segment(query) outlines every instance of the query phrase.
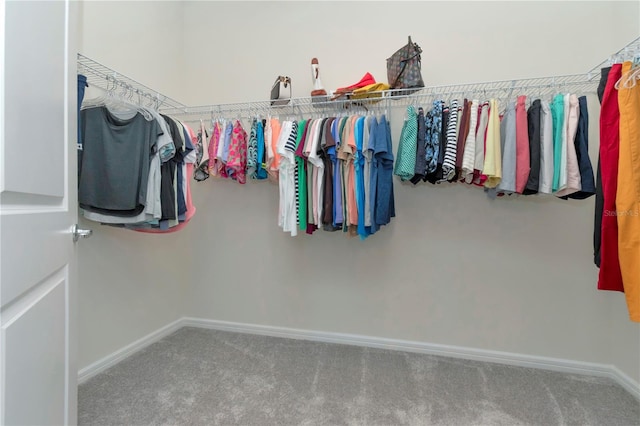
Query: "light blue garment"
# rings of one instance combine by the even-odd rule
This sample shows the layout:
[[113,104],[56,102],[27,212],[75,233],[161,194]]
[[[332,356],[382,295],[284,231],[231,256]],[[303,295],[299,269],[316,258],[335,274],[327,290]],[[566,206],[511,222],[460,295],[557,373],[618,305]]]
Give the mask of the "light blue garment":
[[375,223],[379,226],[388,224],[395,215],[395,210],[393,184],[393,166],[394,160],[390,126],[384,114],[382,115],[376,131],[376,140],[374,156],[374,160],[377,164],[377,182],[375,212]]
[[507,105],[506,111],[502,120],[501,125],[502,163],[502,176],[501,181],[497,188],[497,192],[508,194],[516,192],[516,164],[517,158],[516,129],[516,109],[515,102],[512,102]]
[[370,180],[368,183],[370,190],[370,206],[369,206],[372,224],[370,230],[370,234],[374,234],[379,228],[376,222],[376,218],[375,214],[376,210],[377,188],[378,170],[378,162],[375,157],[377,142],[379,135],[378,128],[380,125],[375,117],[371,122],[369,144],[368,148],[372,157],[370,172]]
[[225,127],[224,141],[222,159],[223,162],[226,163],[228,158],[229,152],[229,147],[231,140],[233,128],[233,122],[228,122],[226,128]]

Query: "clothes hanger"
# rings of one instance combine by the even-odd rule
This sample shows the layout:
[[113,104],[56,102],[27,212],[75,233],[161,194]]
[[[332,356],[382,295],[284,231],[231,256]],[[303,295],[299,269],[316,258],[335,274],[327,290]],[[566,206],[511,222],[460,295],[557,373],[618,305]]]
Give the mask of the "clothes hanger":
[[640,79],[640,51],[636,50],[630,56],[624,59],[629,59],[632,63],[632,67],[630,71],[620,77],[620,79],[616,82],[615,87],[618,91],[621,88],[630,89],[636,86],[636,80]]
[[135,111],[141,113],[147,121],[151,121],[155,119],[148,109],[138,103],[133,99],[135,91],[133,86],[132,86],[124,82],[122,90],[119,96],[112,99],[114,101],[111,105],[107,105],[107,108],[118,110],[118,112],[126,113]]
[[115,78],[112,82],[112,76],[106,75],[106,88],[102,88],[94,85],[93,88],[99,91],[98,96],[91,98],[84,98],[81,106],[81,110],[95,107],[104,105],[104,103],[110,95],[110,93],[116,86]]

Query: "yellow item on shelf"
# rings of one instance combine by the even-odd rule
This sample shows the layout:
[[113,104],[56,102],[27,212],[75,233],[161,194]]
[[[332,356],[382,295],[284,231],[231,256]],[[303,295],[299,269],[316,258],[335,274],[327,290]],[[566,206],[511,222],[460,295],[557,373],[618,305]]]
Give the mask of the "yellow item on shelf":
[[385,91],[390,89],[389,85],[385,83],[374,83],[360,88],[354,89],[350,95],[350,99],[354,99],[377,98],[383,96],[380,92]]

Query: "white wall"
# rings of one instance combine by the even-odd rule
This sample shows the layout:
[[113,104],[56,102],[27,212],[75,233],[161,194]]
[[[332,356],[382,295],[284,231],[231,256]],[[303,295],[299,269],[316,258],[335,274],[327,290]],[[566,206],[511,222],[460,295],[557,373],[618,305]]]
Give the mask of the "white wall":
[[[142,234],[103,226],[83,220],[81,226],[95,230],[93,237],[82,242],[79,252],[79,365],[82,368],[185,315],[185,302],[189,287],[191,265],[190,246],[187,232],[165,235]],[[80,2],[79,13],[82,28],[79,47],[81,53],[170,96],[179,96],[183,84],[182,37],[182,8],[180,2],[91,2]],[[89,88],[86,97],[96,96]]]
[[[640,382],[640,326],[628,322],[623,295],[596,291],[597,270],[592,262],[593,198],[582,202],[550,200],[537,197],[491,201],[474,188],[395,185],[397,219],[365,242],[326,232],[292,239],[277,230],[277,187],[263,182],[243,185],[211,179],[194,185],[194,201],[199,211],[186,231],[174,236],[149,236],[101,228],[81,255],[81,363],[82,367],[183,314],[204,318],[412,340],[612,364]],[[640,21],[638,3],[596,2],[449,2],[208,2],[92,3],[86,3],[82,52],[189,105],[264,100],[276,75],[292,75],[295,96],[306,96],[311,89],[309,62],[314,55],[320,59],[321,78],[328,89],[356,82],[366,71],[386,82],[385,59],[404,43],[408,34],[423,47],[423,74],[428,85],[541,76],[585,72],[636,36]],[[193,264],[193,275],[163,265],[155,259],[168,253]],[[591,96],[591,151],[594,165],[597,151],[597,101]],[[158,57],[169,52],[184,60],[164,67]],[[401,114],[393,113],[394,143],[398,142]],[[104,36],[109,34],[117,17],[119,35],[114,39]],[[182,12],[180,28],[166,22]]]
[[423,48],[423,75],[427,85],[451,84],[585,72],[638,35],[638,19],[637,4],[611,1],[593,2],[483,2],[437,1],[339,2],[325,1],[315,2],[237,1],[215,2],[185,1],[185,10],[185,31],[186,55],[195,62],[186,70],[184,104],[193,105],[266,99],[276,75],[292,76],[294,97],[308,96],[312,88],[310,65],[312,56],[319,58],[321,78],[326,87],[333,89],[357,82],[368,71],[379,81],[386,82],[386,59],[406,42],[408,34]]
[[79,52],[151,88],[159,90],[164,94],[174,98],[180,97],[183,92],[185,65],[182,49],[184,44],[183,29],[183,4],[179,1],[101,1],[85,0],[80,3],[80,37]]
[[[538,197],[491,201],[475,188],[395,185],[397,219],[366,242],[326,233],[292,239],[276,228],[277,188],[267,183],[253,183],[243,187],[233,183],[210,180],[197,185],[194,197],[202,213],[194,219],[202,249],[211,261],[199,263],[199,278],[194,281],[190,314],[204,318],[403,339],[603,363],[615,363],[636,381],[640,380],[640,326],[628,322],[623,295],[596,291],[597,270],[592,261],[593,200],[569,202]],[[186,70],[184,103],[201,104],[265,99],[274,77],[284,73],[293,77],[294,96],[306,96],[311,89],[310,58],[319,57],[322,82],[330,89],[356,82],[368,70],[380,81],[386,81],[385,59],[404,43],[408,34],[423,47],[423,73],[427,84],[459,83],[586,72],[639,34],[638,3],[605,2],[409,2],[284,2],[186,2],[185,22],[194,22],[200,17],[215,17],[216,25],[188,25],[185,32],[186,56],[198,60]],[[591,145],[594,164],[597,154],[597,99],[592,96]],[[393,113],[394,141],[397,145],[402,114]]]

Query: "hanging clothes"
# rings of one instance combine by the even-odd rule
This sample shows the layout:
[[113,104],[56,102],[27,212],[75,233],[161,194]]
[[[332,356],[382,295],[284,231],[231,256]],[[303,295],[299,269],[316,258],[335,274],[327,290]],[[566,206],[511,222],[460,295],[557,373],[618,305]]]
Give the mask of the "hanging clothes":
[[517,179],[517,143],[516,108],[515,102],[511,102],[507,106],[504,116],[501,122],[501,129],[500,133],[502,154],[502,177],[500,183],[497,187],[497,191],[506,194],[516,193],[517,189],[516,181]]
[[451,101],[449,120],[446,134],[447,141],[443,164],[443,171],[441,181],[448,181],[454,179],[457,153],[457,135],[458,113],[458,100],[455,99]]
[[540,120],[541,132],[541,153],[540,176],[540,181],[539,192],[543,194],[551,194],[553,191],[553,185],[555,174],[555,153],[554,138],[553,115],[551,108],[551,104],[547,101],[541,101],[541,116]]
[[529,147],[529,152],[530,164],[529,162],[530,172],[525,187],[522,193],[525,195],[530,195],[538,193],[540,185],[540,181],[541,165],[542,161],[541,156],[542,143],[541,134],[541,99],[536,99],[531,104],[527,112],[527,124]]
[[[140,224],[125,226],[138,232],[153,233],[171,233],[179,231],[185,227],[196,213],[196,209],[193,203],[191,194],[190,181],[187,177],[194,174],[196,158],[196,151],[193,149],[184,156],[183,189],[183,193],[185,204],[185,210],[183,214],[179,215],[179,221],[168,229],[164,229],[154,224]],[[191,128],[184,123],[180,122],[190,139],[190,142],[185,145],[194,147],[197,142],[197,137]]]
[[306,174],[305,165],[305,161],[302,155],[304,141],[307,135],[308,127],[310,120],[302,120],[298,122],[298,128],[300,130],[296,139],[294,147],[296,166],[295,174],[296,182],[295,182],[297,222],[300,231],[307,231],[307,211],[308,207],[307,200],[308,199]]
[[473,179],[474,164],[476,147],[476,133],[478,122],[478,107],[479,101],[475,99],[470,102],[469,109],[469,127],[465,142],[463,160],[461,174],[461,180],[467,183],[471,183]]
[[232,136],[229,145],[226,167],[228,177],[241,184],[246,184],[247,150],[247,134],[239,120],[236,121],[232,129]]
[[465,146],[470,126],[470,122],[471,102],[466,99],[464,99],[460,114],[459,127],[457,135],[457,141],[455,171],[454,180],[459,181],[461,176],[463,161],[465,150]]
[[371,142],[377,121],[376,117],[370,116],[366,118],[364,128],[364,135],[362,143],[362,153],[364,166],[363,167],[363,182],[362,182],[364,194],[364,222],[365,232],[367,236],[371,234],[372,219],[371,200],[371,188],[370,184],[371,178],[371,165],[373,158],[373,154],[370,148]]
[[348,125],[346,129],[347,135],[347,142],[345,151],[346,155],[345,167],[347,184],[345,188],[348,210],[348,230],[352,236],[356,236],[357,232],[358,214],[356,196],[355,173],[355,154],[356,150],[355,135],[355,124],[358,119],[357,115],[349,118]]
[[616,216],[618,223],[618,243],[619,263],[630,320],[640,323],[640,168],[640,86],[637,81],[638,67],[633,70],[630,62],[625,62],[622,67],[622,72],[618,84],[619,136],[619,156],[616,195]]
[[527,120],[527,112],[525,104],[526,100],[526,96],[522,95],[517,98],[515,118],[516,118],[516,186],[516,192],[522,194],[525,189],[531,169],[531,165],[529,141],[529,132]]
[[258,122],[257,118],[253,118],[250,129],[249,137],[247,145],[247,154],[246,173],[250,178],[254,179],[257,172],[258,154]]
[[333,117],[327,119],[324,128],[324,139],[322,143],[324,168],[323,191],[323,205],[322,222],[323,230],[328,231],[335,231],[336,229],[333,224],[334,210],[334,172],[335,150],[336,144],[332,132],[333,124],[337,119]]
[[85,138],[83,146],[83,161],[79,168],[78,190],[81,213],[86,219],[107,225],[136,230],[153,229],[164,232],[190,219],[195,212],[195,207],[188,208],[189,177],[193,172],[194,165],[198,158],[195,148],[202,140],[187,126],[153,110],[141,109],[115,112],[103,105],[82,110],[79,119],[80,128]]
[[479,110],[478,127],[476,137],[474,172],[473,183],[478,186],[483,186],[486,180],[486,176],[482,174],[485,158],[486,140],[486,136],[489,114],[489,101],[484,101]]
[[563,155],[563,134],[565,133],[564,128],[564,96],[561,94],[557,94],[554,98],[551,107],[553,125],[554,167],[553,192],[563,189],[562,184],[563,176],[566,172],[566,150]]
[[581,190],[581,182],[580,169],[578,163],[575,142],[579,118],[579,110],[578,99],[576,95],[571,95],[567,94],[565,97],[565,105],[568,99],[568,108],[565,108],[567,120],[566,132],[567,154],[567,173],[566,171],[567,181],[566,188],[557,192],[555,196],[562,197],[570,195]]
[[498,104],[496,99],[491,99],[490,102],[486,138],[485,160],[483,168],[483,173],[487,178],[485,184],[485,188],[496,188],[500,182],[502,174],[501,144],[500,139],[500,126]]
[[400,177],[402,181],[406,181],[412,179],[415,174],[416,159],[416,155],[418,143],[418,116],[414,107],[409,105],[406,112],[407,116],[404,122],[400,138],[398,153],[398,158],[395,165],[394,174]]
[[217,156],[217,160],[218,175],[222,178],[229,178],[227,171],[226,165],[229,153],[229,146],[231,142],[231,138],[233,131],[233,123],[230,121],[224,121],[224,131],[221,135],[221,139],[218,146]]
[[358,219],[357,224],[357,233],[361,239],[365,239],[368,235],[365,225],[365,189],[364,166],[365,159],[363,155],[363,148],[365,137],[365,127],[366,117],[357,117],[354,134],[356,146],[356,150],[354,163],[355,169],[355,190],[357,210]]
[[604,199],[604,207],[601,228],[601,260],[598,281],[598,290],[624,291],[618,253],[618,222],[616,216],[616,202],[619,152],[619,125],[620,115],[618,103],[618,92],[615,88],[616,83],[622,75],[622,64],[614,64],[609,72],[601,107],[600,118],[600,155],[602,170],[602,183]]
[[277,147],[280,155],[279,174],[279,191],[278,226],[295,237],[300,232],[312,234],[319,229],[330,231],[341,230],[349,236],[358,236],[363,239],[376,232],[380,227],[388,224],[395,215],[395,206],[392,181],[394,162],[390,126],[383,114],[378,119],[374,116],[353,115],[338,117],[330,117],[283,122]]
[[[433,184],[444,182],[443,175],[443,166],[448,139],[447,138],[447,134],[449,123],[450,111],[449,106],[445,105],[444,101],[441,101],[442,107],[440,126],[440,130],[432,129],[438,137],[438,154],[436,158],[434,155],[435,167],[434,171],[426,176],[426,181],[427,181]],[[433,127],[437,126],[435,119],[433,125]]]
[[296,184],[296,172],[297,166],[295,160],[295,142],[298,136],[298,123],[294,121],[285,121],[282,124],[277,143],[277,152],[279,156],[279,191],[280,195],[279,200],[279,206],[278,225],[282,228],[284,232],[288,232],[293,236],[297,236],[297,231]]
[[201,119],[197,137],[196,150],[197,154],[194,173],[194,179],[197,181],[203,181],[209,178],[209,139],[203,122]]
[[568,198],[575,199],[586,199],[596,193],[593,170],[588,150],[588,129],[589,123],[587,101],[586,95],[578,97],[579,111],[579,116],[577,129],[574,143],[579,167],[580,181],[581,189],[572,194],[568,195]]
[[378,176],[376,194],[376,225],[381,226],[389,224],[392,218],[395,217],[395,201],[392,177],[394,158],[390,123],[386,120],[386,116],[382,114],[378,127],[378,133],[376,137],[376,143],[374,155],[377,161]]
[[[105,106],[83,110],[81,114],[82,132],[84,134],[83,157],[79,183],[78,198],[81,208],[91,211],[125,217],[136,216],[143,212],[146,204],[147,184],[151,160],[151,154],[162,131],[156,120],[148,121],[139,112],[129,119],[121,119],[112,114]],[[108,190],[117,187],[116,191]]]
[[[594,252],[594,264],[598,267],[600,267],[601,261],[601,234],[604,205],[604,200],[601,171],[601,159],[600,152],[598,152],[598,158],[596,180],[596,195],[594,217],[594,230],[593,234]],[[602,104],[604,92],[608,81],[608,77],[611,67],[606,67],[601,69],[601,78],[597,90],[597,92],[600,104]],[[602,137],[602,132],[599,136]]]
[[267,169],[269,176],[272,180],[278,180],[278,174],[280,159],[280,154],[277,148],[278,143],[281,131],[281,124],[278,119],[273,118],[269,119],[270,125],[270,141],[265,141],[266,146],[271,146],[271,148],[268,152],[267,165]]
[[265,136],[264,127],[266,123],[266,120],[262,120],[258,121],[257,128],[257,169],[255,173],[251,175],[252,179],[262,180],[267,179],[268,175],[266,168],[266,153]]
[[417,134],[416,157],[414,171],[414,175],[411,179],[411,181],[414,185],[423,180],[426,175],[427,163],[426,140],[426,136],[425,117],[423,108],[418,108],[417,123]]
[[81,108],[84,97],[85,89],[89,86],[87,82],[87,76],[78,73],[77,78],[77,115],[78,119],[77,128],[77,163],[78,179],[81,168],[82,160],[83,140],[80,115],[81,113]]

